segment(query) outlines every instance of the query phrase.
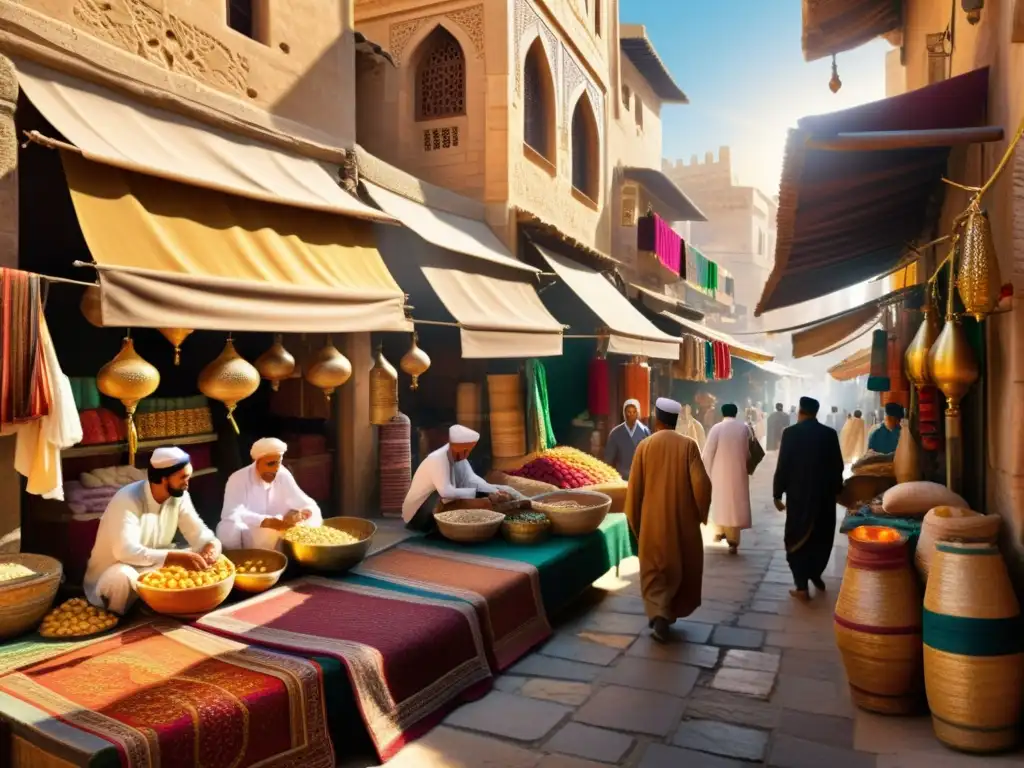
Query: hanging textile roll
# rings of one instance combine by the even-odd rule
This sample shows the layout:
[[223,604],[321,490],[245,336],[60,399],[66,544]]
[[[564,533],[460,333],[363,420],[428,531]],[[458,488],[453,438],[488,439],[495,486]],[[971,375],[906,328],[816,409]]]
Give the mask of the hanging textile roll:
[[647,421],[650,415],[650,394],[651,370],[646,361],[636,359],[622,365],[624,399],[636,399],[640,404],[640,420]]
[[867,385],[868,391],[881,392],[887,392],[890,388],[890,381],[888,375],[888,351],[887,346],[888,340],[886,331],[879,329],[873,332],[872,337],[870,370]]
[[386,517],[401,517],[402,506],[411,484],[411,426],[409,417],[399,413],[379,428],[379,461],[380,505],[382,514]]
[[588,411],[593,418],[609,416],[609,365],[606,358],[596,357],[590,360],[588,368]]

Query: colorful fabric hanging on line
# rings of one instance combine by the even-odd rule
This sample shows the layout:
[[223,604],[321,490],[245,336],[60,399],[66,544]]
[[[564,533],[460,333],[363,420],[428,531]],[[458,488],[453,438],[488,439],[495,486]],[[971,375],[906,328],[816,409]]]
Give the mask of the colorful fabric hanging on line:
[[716,294],[719,289],[719,268],[717,263],[707,258],[698,250],[687,244],[686,248],[687,256],[686,260],[687,264],[686,279],[701,290],[712,295]]
[[678,276],[683,272],[681,256],[683,245],[682,238],[673,230],[668,222],[652,212],[638,219],[637,234],[637,246],[639,251],[653,252],[663,266]]
[[531,427],[531,433],[534,437],[535,450],[540,451],[546,450],[555,446],[556,441],[550,418],[548,391],[546,379],[546,369],[540,360],[533,359],[528,361],[526,366],[530,396],[528,407]]
[[0,343],[2,347],[0,363],[0,425],[20,424],[46,416],[50,409],[50,394],[49,376],[44,356],[40,328],[40,317],[42,312],[41,289],[42,280],[36,275],[6,268],[0,272]]
[[705,352],[705,342],[693,336],[685,334],[682,337],[680,358],[673,363],[673,377],[680,380],[699,382],[707,381],[706,375]]

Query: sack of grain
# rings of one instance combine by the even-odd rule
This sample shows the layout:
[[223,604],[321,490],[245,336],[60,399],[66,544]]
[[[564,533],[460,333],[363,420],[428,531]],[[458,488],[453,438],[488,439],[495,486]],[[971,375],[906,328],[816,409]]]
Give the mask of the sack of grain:
[[905,516],[923,516],[932,508],[944,506],[969,509],[969,504],[959,495],[942,485],[927,481],[915,481],[897,485],[885,492],[883,496],[883,509],[887,514]]

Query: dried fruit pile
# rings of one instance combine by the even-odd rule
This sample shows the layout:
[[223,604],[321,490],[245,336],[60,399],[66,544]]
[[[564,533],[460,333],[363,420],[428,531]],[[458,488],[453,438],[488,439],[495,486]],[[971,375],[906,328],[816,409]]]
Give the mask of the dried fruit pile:
[[209,586],[220,582],[232,576],[235,569],[233,563],[222,555],[211,568],[201,571],[192,571],[180,566],[167,566],[145,573],[139,578],[139,582],[145,586],[156,589],[183,590]]
[[347,532],[327,526],[295,526],[284,532],[284,539],[290,542],[305,545],[321,546],[350,545],[360,542],[359,538]]
[[61,637],[85,637],[110,629],[118,624],[118,617],[114,614],[91,605],[84,598],[74,598],[50,611],[44,619],[39,631],[41,636],[48,638]]
[[602,483],[621,481],[621,476],[611,467],[586,453],[570,447],[557,447],[545,451],[517,470],[509,471],[508,474],[550,484],[562,489],[572,489]]

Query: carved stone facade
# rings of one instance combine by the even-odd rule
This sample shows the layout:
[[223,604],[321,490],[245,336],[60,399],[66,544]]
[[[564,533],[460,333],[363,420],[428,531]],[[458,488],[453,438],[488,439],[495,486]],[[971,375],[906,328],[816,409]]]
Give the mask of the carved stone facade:
[[481,4],[447,13],[426,16],[405,20],[391,25],[389,35],[389,52],[397,65],[401,64],[403,55],[408,44],[418,31],[426,25],[443,21],[451,22],[462,28],[474,45],[474,55],[478,58],[483,56],[484,46],[484,8]]

